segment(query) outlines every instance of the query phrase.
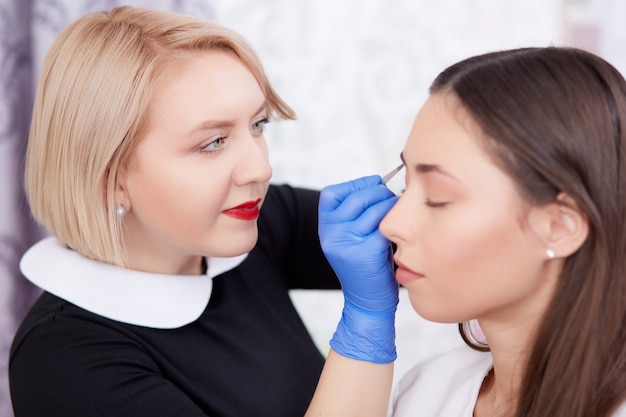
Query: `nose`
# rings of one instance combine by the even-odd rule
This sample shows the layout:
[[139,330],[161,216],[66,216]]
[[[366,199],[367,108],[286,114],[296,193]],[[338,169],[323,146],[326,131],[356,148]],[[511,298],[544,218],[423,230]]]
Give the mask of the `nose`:
[[411,223],[413,219],[412,214],[409,209],[410,205],[407,202],[406,195],[402,195],[391,210],[387,214],[380,223],[379,229],[383,235],[396,244],[400,244],[408,242],[410,239],[411,232],[414,228]]
[[272,175],[272,170],[269,161],[268,151],[266,142],[263,137],[255,137],[251,135],[241,141],[240,156],[240,160],[234,174],[234,180],[237,185],[243,185],[251,183],[264,183],[269,181]]

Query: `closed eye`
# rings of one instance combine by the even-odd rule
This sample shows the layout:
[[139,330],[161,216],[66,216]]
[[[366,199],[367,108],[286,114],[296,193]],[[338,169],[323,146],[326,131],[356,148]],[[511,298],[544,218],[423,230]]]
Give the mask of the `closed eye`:
[[424,199],[424,204],[429,207],[437,208],[446,206],[449,203],[447,202],[438,202],[430,200],[428,197]]

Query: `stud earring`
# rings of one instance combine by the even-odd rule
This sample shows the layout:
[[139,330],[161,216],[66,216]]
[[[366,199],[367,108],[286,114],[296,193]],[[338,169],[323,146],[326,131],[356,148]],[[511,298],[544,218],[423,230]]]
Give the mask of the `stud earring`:
[[555,251],[552,249],[550,248],[546,250],[546,255],[549,259],[553,259],[555,256]]
[[127,212],[124,206],[120,204],[115,206],[115,214],[118,219],[120,219],[124,218]]

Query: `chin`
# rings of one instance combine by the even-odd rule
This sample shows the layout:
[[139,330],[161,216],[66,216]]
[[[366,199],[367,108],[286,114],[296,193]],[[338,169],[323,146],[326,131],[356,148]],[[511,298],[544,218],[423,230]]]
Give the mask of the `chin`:
[[418,297],[412,297],[409,293],[409,300],[411,305],[413,309],[419,316],[428,321],[436,323],[456,323],[457,321],[453,320],[451,316],[450,318],[447,310],[443,312],[439,309],[435,308],[429,308],[429,306],[418,299]]
[[213,256],[224,257],[232,257],[241,255],[250,252],[256,244],[258,239],[258,233],[255,228],[254,233],[243,233],[237,234],[237,237],[233,236],[220,242],[220,246],[219,249],[213,251]]

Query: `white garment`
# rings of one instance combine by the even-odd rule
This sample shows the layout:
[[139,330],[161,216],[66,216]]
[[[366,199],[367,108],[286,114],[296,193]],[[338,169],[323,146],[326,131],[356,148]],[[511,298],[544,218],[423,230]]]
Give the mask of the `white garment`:
[[[396,390],[393,407],[393,417],[472,417],[476,402],[483,380],[493,366],[491,354],[475,351],[466,346],[461,346],[417,365],[410,370],[400,381]],[[613,417],[626,417],[626,402],[613,415]]]
[[475,351],[466,346],[461,346],[446,353],[437,356],[415,366],[402,378],[396,389],[393,407],[393,417],[413,417],[418,415],[422,417],[472,417],[473,412],[480,388],[485,377],[492,368],[492,354]]
[[180,327],[195,321],[205,309],[209,301],[212,289],[212,278],[238,266],[247,257],[247,253],[242,255],[230,258],[207,258],[208,269],[207,274],[194,276],[157,274],[127,269],[91,260],[72,250],[68,249],[53,237],[48,237],[35,244],[23,256],[20,263],[21,270],[25,277],[35,285],[88,311],[116,321],[147,327],[166,329]]

